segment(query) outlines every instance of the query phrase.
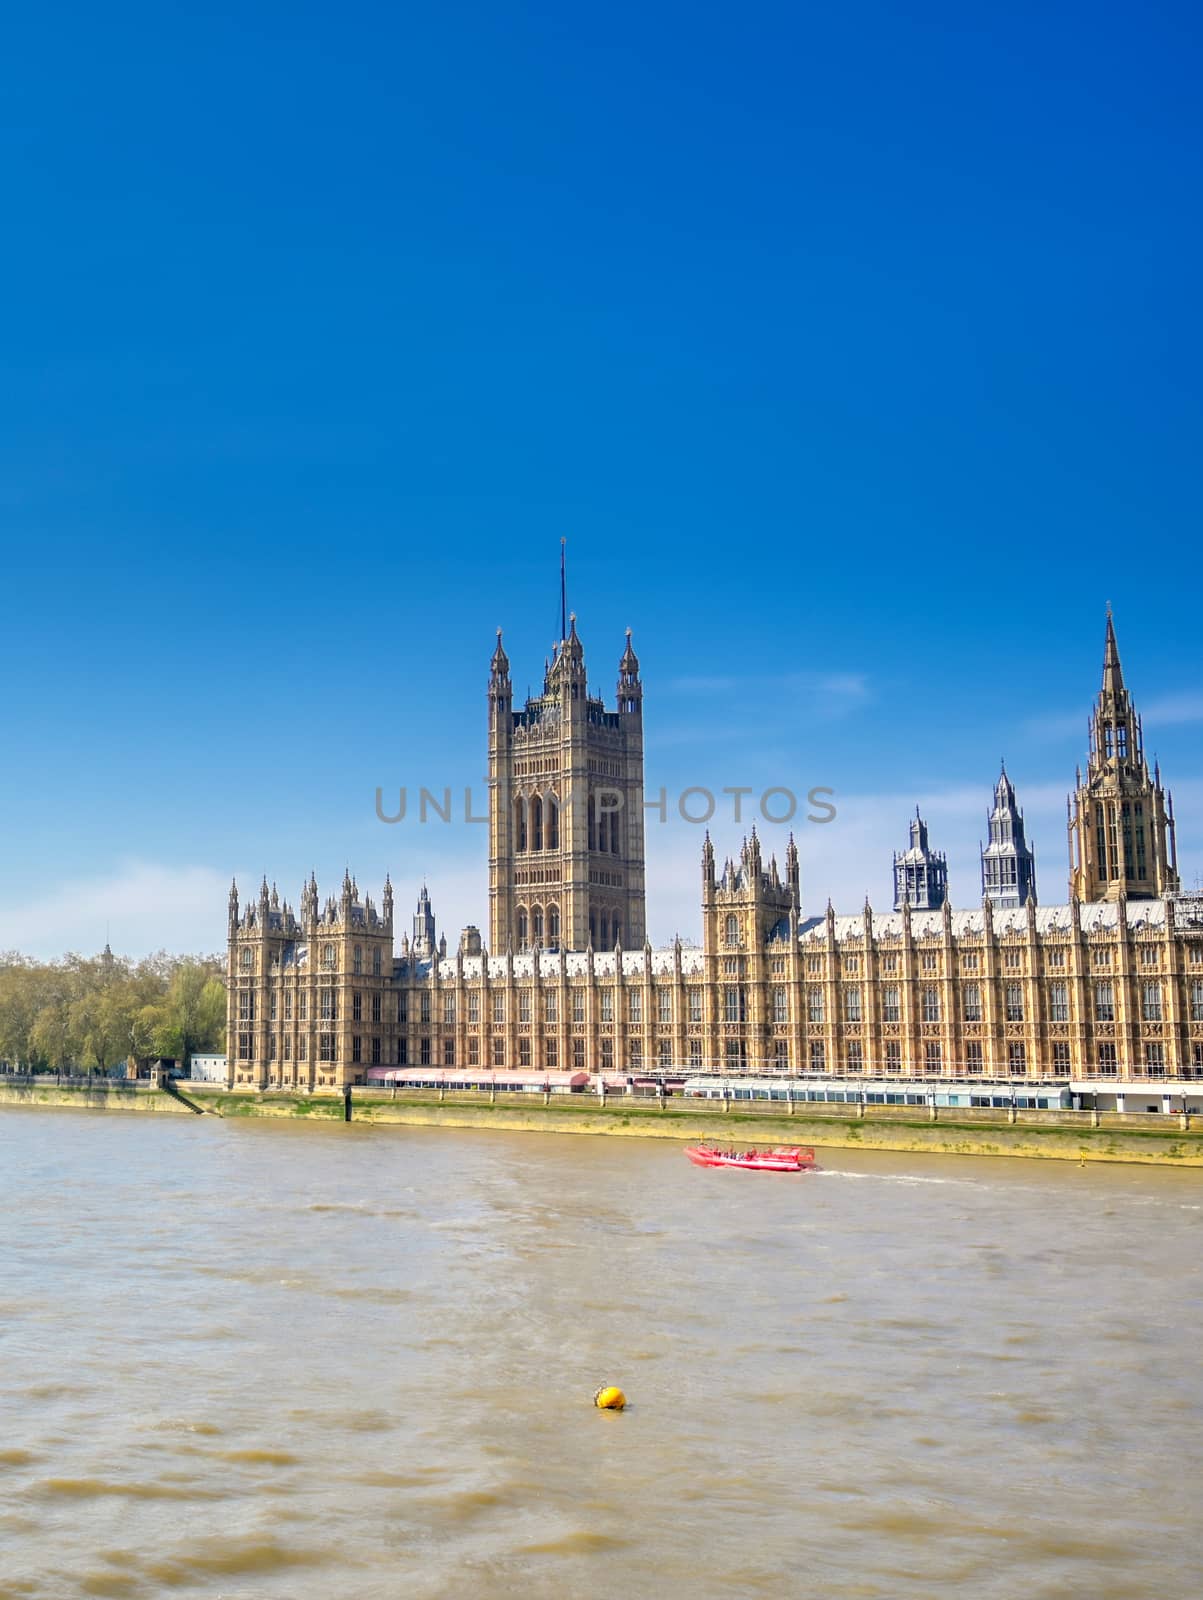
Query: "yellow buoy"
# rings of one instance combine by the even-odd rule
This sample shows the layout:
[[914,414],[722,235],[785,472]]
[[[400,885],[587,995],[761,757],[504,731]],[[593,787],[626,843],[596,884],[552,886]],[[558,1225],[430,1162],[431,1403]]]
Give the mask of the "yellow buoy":
[[621,1410],[625,1407],[626,1399],[624,1392],[619,1388],[612,1386],[603,1386],[596,1391],[594,1399],[595,1406],[602,1409]]

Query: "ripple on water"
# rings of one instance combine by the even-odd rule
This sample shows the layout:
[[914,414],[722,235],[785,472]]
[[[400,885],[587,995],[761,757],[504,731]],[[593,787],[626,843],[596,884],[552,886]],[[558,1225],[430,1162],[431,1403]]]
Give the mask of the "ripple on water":
[[516,1546],[515,1553],[521,1555],[589,1555],[626,1548],[633,1544],[631,1540],[591,1530],[576,1530],[558,1538]]
[[300,1458],[291,1452],[279,1449],[251,1447],[216,1452],[218,1458],[236,1464],[286,1466],[299,1464]]
[[471,1520],[501,1507],[511,1507],[522,1503],[515,1498],[487,1489],[464,1489],[441,1493],[428,1493],[422,1497],[421,1508],[423,1516],[431,1515],[443,1524],[456,1524]]
[[84,1595],[98,1597],[102,1600],[112,1596],[114,1600],[142,1595],[149,1592],[146,1583],[134,1573],[128,1572],[98,1570],[84,1575],[81,1582],[81,1590]]
[[22,1391],[30,1398],[41,1402],[86,1395],[92,1392],[87,1386],[65,1383],[44,1383],[30,1386]]
[[226,1498],[226,1491],[207,1489],[191,1484],[180,1486],[162,1482],[106,1480],[94,1477],[73,1478],[54,1477],[41,1480],[30,1491],[41,1498],[82,1500],[106,1497],[126,1497],[131,1499],[148,1500],[211,1501]]
[[251,1535],[231,1538],[216,1534],[184,1547],[162,1559],[143,1560],[140,1568],[147,1578],[162,1586],[175,1588],[194,1585],[198,1578],[209,1576],[240,1577],[261,1577],[291,1569],[318,1568],[336,1561],[340,1567],[355,1563],[344,1548],[336,1551],[285,1542],[269,1536]]
[[[0,1598],[27,1600],[400,1600],[640,1596],[689,1586],[691,1600],[777,1595],[799,1573],[830,1600],[1068,1600],[1203,1595],[1192,1494],[1203,1460],[1187,1379],[1203,1262],[1193,1251],[1202,1213],[1178,1208],[1203,1185],[1179,1173],[1116,1169],[1071,1182],[1059,1168],[848,1152],[859,1181],[725,1188],[699,1216],[694,1172],[667,1146],[452,1132],[332,1139],[323,1128],[176,1127],[46,1118],[46,1143],[71,1179],[78,1248],[5,1259],[15,1298],[62,1325],[57,1347],[26,1312],[5,1319],[0,1478]],[[132,1171],[138,1196],[178,1215],[180,1195],[219,1198],[183,1253],[111,1224]],[[0,1116],[0,1202],[14,1215],[38,1187],[9,1160]],[[596,1383],[611,1375],[633,1392],[637,1408],[625,1419],[602,1417],[588,1403]],[[990,1183],[903,1185],[908,1164],[917,1175],[989,1174]],[[147,1350],[200,1335],[175,1362],[146,1359]],[[385,1207],[415,1207],[416,1220],[376,1224]],[[1114,1507],[1139,1504],[1121,1527]]]
[[155,1431],[174,1433],[186,1433],[206,1437],[220,1436],[223,1431],[219,1426],[213,1423],[201,1420],[177,1419],[159,1419],[152,1426]]
[[435,1479],[446,1476],[446,1470],[440,1467],[416,1468],[407,1472],[398,1472],[384,1469],[367,1471],[353,1475],[349,1481],[368,1487],[391,1488],[429,1488]]
[[349,1412],[343,1415],[341,1419],[343,1426],[350,1431],[367,1433],[392,1431],[396,1425],[396,1420],[386,1412],[378,1409],[368,1409]]
[[412,1292],[402,1288],[382,1286],[350,1286],[336,1288],[330,1291],[334,1298],[384,1305],[393,1305],[400,1304],[412,1298]]

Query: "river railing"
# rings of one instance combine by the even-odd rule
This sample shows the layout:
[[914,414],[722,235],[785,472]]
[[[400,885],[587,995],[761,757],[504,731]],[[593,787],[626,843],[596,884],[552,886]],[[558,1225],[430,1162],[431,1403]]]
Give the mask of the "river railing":
[[[1164,1131],[1203,1131],[1203,1113],[1178,1107],[1123,1111],[1012,1106],[940,1106],[930,1099],[920,1104],[879,1103],[867,1100],[838,1102],[792,1097],[788,1099],[753,1099],[712,1097],[638,1090],[601,1096],[591,1090],[566,1093],[537,1087],[491,1091],[450,1087],[435,1089],[355,1084],[349,1089],[356,1104],[399,1102],[418,1105],[553,1107],[569,1114],[671,1115],[675,1118],[730,1116],[742,1119],[899,1123],[935,1122],[966,1125]],[[98,1074],[14,1073],[0,1073],[0,1087],[117,1093],[123,1098],[163,1091],[157,1082]],[[190,1095],[276,1098],[339,1099],[347,1094],[347,1086],[315,1088],[286,1084],[228,1090],[225,1084],[180,1078],[178,1086]]]

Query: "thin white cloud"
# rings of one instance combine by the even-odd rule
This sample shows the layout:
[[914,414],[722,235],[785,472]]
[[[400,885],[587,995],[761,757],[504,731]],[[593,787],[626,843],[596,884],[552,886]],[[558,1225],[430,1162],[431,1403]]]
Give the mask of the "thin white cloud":
[[178,952],[211,952],[225,947],[225,910],[230,876],[200,865],[179,867],[133,861],[120,864],[107,876],[64,882],[23,903],[0,901],[0,949],[16,949],[38,958],[53,958],[70,950],[95,954],[109,942],[116,953],[138,956],[163,948]]
[[1147,704],[1143,712],[1143,722],[1146,727],[1178,725],[1203,721],[1203,696],[1183,694],[1165,697]]
[[[951,903],[960,908],[981,904],[980,846],[985,837],[991,796],[989,786],[963,784],[915,793],[835,794],[836,819],[821,825],[798,820],[792,826],[799,847],[804,915],[821,914],[829,898],[840,912],[859,911],[867,895],[876,910],[893,908],[892,856],[907,847],[909,823],[917,805],[929,828],[931,846],[947,855]],[[648,917],[653,942],[669,939],[676,930],[695,938],[700,935],[700,860],[705,829],[672,819],[667,826],[647,826]],[[1068,892],[1068,852],[1066,830],[1066,785],[1057,782],[1019,783],[1017,787],[1029,839],[1036,852],[1038,895],[1044,904],[1064,903]],[[1194,818],[1203,815],[1203,779],[1188,779],[1174,785],[1175,807],[1181,822],[1179,865],[1183,887],[1193,887],[1203,866],[1203,849],[1195,846]],[[720,808],[709,826],[720,868],[724,857],[736,855],[753,819],[750,813],[738,825]],[[790,827],[756,822],[765,863],[774,852],[782,869]]]
[[[97,952],[108,939],[116,953],[138,956],[162,947],[175,952],[222,950],[230,871],[207,866],[128,861],[93,879],[67,881],[22,902],[0,902],[0,947],[48,959],[70,950]],[[800,849],[804,914],[820,914],[829,898],[839,911],[856,911],[868,896],[876,910],[892,906],[892,855],[905,847],[916,803],[929,826],[932,846],[948,855],[951,903],[961,908],[980,903],[979,843],[985,833],[990,788],[976,783],[904,793],[835,794],[836,819],[828,824],[808,823],[801,814],[792,826]],[[319,894],[336,893],[346,856],[362,890],[379,900],[386,870],[390,870],[396,894],[396,938],[409,929],[414,901],[422,882],[427,881],[439,927],[454,950],[461,928],[472,922],[488,941],[488,881],[479,827],[427,840],[401,826],[386,830],[366,850],[362,843],[318,861]],[[648,932],[653,942],[701,938],[701,852],[706,826],[685,823],[671,806],[663,825],[654,809],[646,814]],[[1039,895],[1044,904],[1063,903],[1067,893],[1066,788],[1062,782],[1029,783],[1016,778],[1029,838],[1036,850]],[[732,797],[723,795],[708,825],[719,862],[736,853],[755,819],[766,861],[775,852],[782,867],[790,827],[764,823],[745,799],[743,820],[734,821]],[[1183,886],[1196,887],[1203,865],[1196,821],[1203,813],[1203,778],[1188,778],[1174,785],[1176,809],[1182,825],[1179,862]],[[311,862],[271,860],[283,896],[295,904]],[[257,892],[259,873],[238,871],[243,900]]]
[[806,697],[811,714],[842,716],[872,699],[871,683],[867,674],[853,671],[799,672],[781,674],[754,674],[742,676],[684,676],[670,680],[667,685],[669,692],[684,696],[741,696],[746,702],[771,697],[771,703],[779,703],[781,697]]
[[683,695],[733,692],[741,683],[740,679],[728,676],[682,676],[669,681],[666,686],[669,692],[678,693]]
[[[1187,694],[1166,696],[1148,703],[1140,709],[1145,730],[1203,722],[1203,696]],[[1057,741],[1076,738],[1082,741],[1084,750],[1090,718],[1080,710],[1076,713],[1053,712],[1028,719],[1023,725],[1026,733],[1041,741]]]
[[1089,719],[1079,710],[1073,713],[1054,712],[1026,719],[1022,726],[1025,734],[1039,741],[1062,741],[1075,738],[1082,742],[1084,750]]

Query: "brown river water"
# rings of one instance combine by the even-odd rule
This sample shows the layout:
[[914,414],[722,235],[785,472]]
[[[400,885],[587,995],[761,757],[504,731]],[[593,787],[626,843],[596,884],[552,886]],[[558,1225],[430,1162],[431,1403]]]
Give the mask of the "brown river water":
[[[818,1595],[836,1600],[1193,1599],[1203,1593],[1203,1435],[1198,1414],[1203,1252],[1203,1174],[1137,1168],[820,1151],[822,1174],[787,1176],[693,1169],[674,1142],[14,1110],[0,1116],[0,1600],[92,1596],[307,1600]],[[590,1397],[606,1381],[627,1390],[625,1414],[597,1412]]]

